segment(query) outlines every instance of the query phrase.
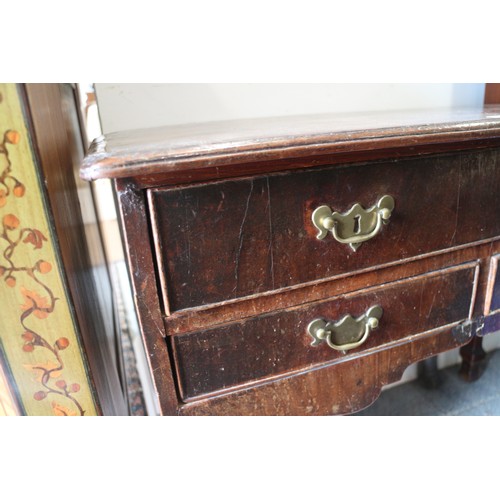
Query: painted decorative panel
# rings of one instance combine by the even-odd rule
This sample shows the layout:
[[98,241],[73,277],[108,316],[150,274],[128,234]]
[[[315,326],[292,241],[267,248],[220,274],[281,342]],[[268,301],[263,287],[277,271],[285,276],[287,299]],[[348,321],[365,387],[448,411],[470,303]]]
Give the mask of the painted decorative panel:
[[[98,412],[70,303],[57,251],[57,245],[52,231],[41,180],[38,173],[32,139],[28,129],[19,87],[14,84],[0,84],[0,339],[3,346],[5,361],[0,368],[0,399],[5,402],[2,410],[5,414],[50,415],[94,415]],[[17,388],[21,401],[16,405],[13,387]]]

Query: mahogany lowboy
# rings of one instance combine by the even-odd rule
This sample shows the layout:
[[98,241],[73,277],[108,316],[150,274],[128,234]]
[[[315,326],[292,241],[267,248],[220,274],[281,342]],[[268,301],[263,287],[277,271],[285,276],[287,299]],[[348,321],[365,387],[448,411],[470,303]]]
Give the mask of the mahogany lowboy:
[[486,107],[484,111],[344,116],[327,115],[195,125],[111,135],[96,141],[81,170],[84,179],[114,178],[136,307],[162,413],[173,415],[284,415],[345,414],[355,412],[375,401],[383,385],[397,381],[409,364],[466,344],[500,327],[500,283],[498,265],[500,250],[500,108]]

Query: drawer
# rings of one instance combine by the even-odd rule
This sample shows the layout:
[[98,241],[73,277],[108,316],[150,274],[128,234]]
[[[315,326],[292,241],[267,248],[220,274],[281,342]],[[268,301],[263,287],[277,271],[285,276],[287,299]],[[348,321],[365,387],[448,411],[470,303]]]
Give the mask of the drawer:
[[[205,395],[306,371],[350,360],[411,341],[416,335],[459,322],[469,317],[475,292],[477,264],[475,262],[371,288],[348,295],[221,326],[207,330],[174,336],[169,339],[172,346],[181,398],[185,401]],[[383,312],[378,322],[378,327],[370,331],[362,321],[356,341],[367,332],[368,336],[360,346],[344,352],[330,347],[324,339],[315,346],[311,345],[313,338],[307,330],[311,322],[318,319],[335,322],[348,314],[358,319],[374,306],[380,306]],[[345,343],[339,339],[347,333],[341,327],[333,344]]]
[[[209,305],[347,274],[408,259],[498,236],[500,229],[500,179],[497,150],[484,150],[471,153],[341,167],[331,167],[186,187],[149,190],[148,197],[156,248],[156,254],[167,314],[184,309]],[[346,213],[358,202],[365,210],[375,205],[385,194],[394,198],[395,206],[387,224],[381,224],[378,234],[360,245],[355,252],[348,244],[337,242],[330,231],[322,241],[317,238],[318,231],[311,220],[314,210],[323,205],[340,213]]]

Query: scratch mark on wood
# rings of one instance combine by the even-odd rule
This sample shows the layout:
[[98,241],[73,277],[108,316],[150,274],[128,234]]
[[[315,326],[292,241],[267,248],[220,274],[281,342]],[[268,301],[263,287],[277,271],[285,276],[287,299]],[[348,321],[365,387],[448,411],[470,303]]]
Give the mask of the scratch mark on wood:
[[158,325],[155,318],[156,315],[150,310],[148,303],[148,301],[143,298],[136,295],[137,299],[140,304],[142,304],[143,308],[146,309],[149,314],[151,321],[151,322],[156,328],[160,335],[160,336],[164,338],[166,336],[164,330],[158,326]]
[[422,316],[422,302],[424,290],[424,284],[423,280],[420,284],[420,291],[419,304],[418,323],[418,330],[419,332],[421,328]]
[[274,265],[273,250],[273,233],[272,222],[271,201],[269,180],[268,176],[266,180],[267,186],[267,193],[268,203],[267,207],[268,211],[269,231],[269,248],[268,252],[270,255],[270,268],[272,284],[272,288],[275,289]]
[[462,174],[461,176],[462,168],[462,156],[460,156],[459,158],[460,164],[459,162],[458,175],[458,182],[457,195],[455,211],[455,225],[453,234],[451,238],[450,243],[454,243],[455,242],[455,238],[458,226],[459,211],[460,199],[460,195],[462,179]]
[[432,300],[427,314],[428,318],[430,316],[433,309],[436,298],[436,296],[440,293],[439,290],[434,289]]
[[251,197],[253,192],[254,185],[254,181],[255,180],[251,179],[250,184],[250,190],[247,199],[244,213],[242,221],[239,232],[239,246],[238,251],[236,256],[235,267],[235,285],[233,291],[236,292],[238,287],[238,278],[240,257],[242,249],[243,243],[243,231],[245,223],[247,218]]

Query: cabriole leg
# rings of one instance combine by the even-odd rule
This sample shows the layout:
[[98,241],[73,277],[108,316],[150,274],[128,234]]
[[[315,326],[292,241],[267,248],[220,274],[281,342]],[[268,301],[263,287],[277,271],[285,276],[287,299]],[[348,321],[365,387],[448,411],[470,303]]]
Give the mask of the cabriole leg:
[[478,380],[484,372],[487,364],[487,356],[482,346],[482,337],[475,336],[471,341],[460,349],[460,354],[462,358],[462,363],[458,374],[466,381],[471,382]]

